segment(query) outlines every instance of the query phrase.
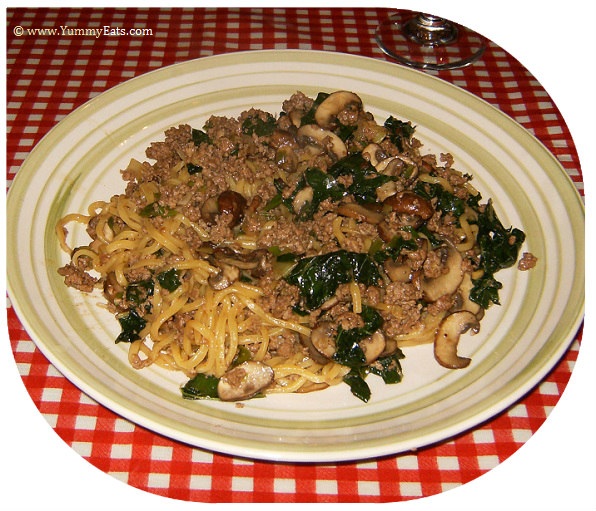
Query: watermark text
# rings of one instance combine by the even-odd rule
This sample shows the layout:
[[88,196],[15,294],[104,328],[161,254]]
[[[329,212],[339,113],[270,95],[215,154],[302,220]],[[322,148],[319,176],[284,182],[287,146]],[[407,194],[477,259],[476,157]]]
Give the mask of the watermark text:
[[105,25],[101,27],[91,28],[82,28],[65,25],[49,28],[39,28],[25,27],[18,25],[13,28],[13,34],[18,37],[90,37],[99,38],[103,37],[140,36],[152,36],[154,31],[150,28],[128,28]]

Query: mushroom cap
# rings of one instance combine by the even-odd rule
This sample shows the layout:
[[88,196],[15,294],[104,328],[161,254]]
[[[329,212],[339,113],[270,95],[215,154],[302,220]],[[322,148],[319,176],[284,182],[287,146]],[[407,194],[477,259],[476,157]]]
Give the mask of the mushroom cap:
[[274,373],[271,367],[257,361],[247,361],[226,372],[220,379],[217,387],[218,397],[223,401],[237,401],[251,398],[256,394],[271,384],[274,378]]
[[447,272],[435,278],[430,278],[423,280],[422,285],[425,300],[429,302],[433,302],[445,295],[451,295],[456,291],[462,282],[463,276],[462,263],[463,259],[459,251],[451,245],[447,245],[447,257],[446,262]]
[[315,124],[307,124],[300,127],[297,132],[298,136],[309,138],[315,141],[324,148],[329,150],[338,160],[347,156],[347,149],[345,143],[333,132]]
[[355,106],[359,109],[362,105],[362,101],[360,97],[353,92],[345,91],[337,91],[330,94],[317,108],[315,112],[315,120],[318,125],[324,128],[328,128],[333,125],[339,113],[351,105]]
[[363,351],[365,356],[366,364],[370,364],[377,360],[381,354],[385,351],[386,347],[386,340],[382,330],[378,330],[370,336],[360,341],[359,346]]
[[434,344],[434,354],[437,361],[441,365],[447,368],[453,369],[466,368],[470,363],[472,359],[459,356],[457,351],[460,335],[468,331],[474,334],[478,332],[480,325],[475,315],[468,311],[459,311],[451,314],[444,318],[437,331]]

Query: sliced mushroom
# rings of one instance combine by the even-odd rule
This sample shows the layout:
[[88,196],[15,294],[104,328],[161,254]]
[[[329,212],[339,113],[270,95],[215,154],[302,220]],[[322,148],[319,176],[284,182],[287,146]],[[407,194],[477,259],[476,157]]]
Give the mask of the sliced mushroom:
[[323,321],[318,323],[316,327],[312,330],[310,340],[314,349],[321,355],[327,359],[331,359],[335,353],[336,349],[335,337],[336,331],[335,327],[332,322]]
[[380,145],[375,143],[371,143],[365,147],[362,151],[362,155],[376,168],[380,161],[387,159]]
[[350,108],[357,112],[362,106],[362,101],[360,97],[352,92],[344,91],[336,91],[329,95],[317,108],[315,112],[315,120],[318,125],[324,128],[329,128],[334,126],[338,115],[344,110]]
[[303,116],[304,116],[306,112],[296,109],[297,110],[293,110],[289,113],[289,117],[294,127],[299,128],[301,124],[301,120]]
[[418,167],[411,159],[404,156],[394,156],[381,160],[375,167],[378,172],[386,175],[399,176],[404,184],[411,184],[419,174],[419,170]]
[[287,130],[275,129],[271,135],[268,144],[276,149],[278,149],[284,146],[296,146],[296,141],[293,133]]
[[215,265],[220,266],[223,264],[234,266],[242,270],[250,270],[263,269],[270,258],[270,253],[267,249],[247,250],[249,251],[240,252],[236,251],[229,247],[218,247],[213,250],[211,260]]
[[308,354],[310,358],[319,364],[325,365],[329,362],[329,358],[320,353],[313,345],[311,337],[300,334],[300,340],[301,344],[308,350]]
[[404,283],[410,281],[412,276],[412,268],[408,264],[404,263],[398,263],[391,259],[387,259],[383,264],[385,271],[389,277],[392,282],[399,282]]
[[299,137],[304,137],[315,141],[338,159],[344,158],[347,154],[347,149],[345,143],[334,133],[314,124],[308,124],[299,128],[297,133]]
[[365,356],[366,364],[370,364],[376,360],[386,349],[386,341],[384,335],[379,329],[370,336],[366,338],[359,342],[359,346],[363,351]]
[[423,280],[422,284],[422,288],[425,300],[429,302],[433,302],[445,295],[450,295],[456,292],[463,279],[462,260],[461,254],[451,245],[446,246],[446,255],[445,264],[447,272],[435,278],[428,278]]
[[297,170],[298,160],[296,153],[293,148],[289,147],[284,147],[277,149],[274,160],[277,166],[281,169],[289,173],[293,173]]
[[297,192],[292,202],[292,206],[296,214],[299,214],[303,207],[308,203],[312,202],[314,195],[314,191],[312,187],[306,186]]
[[457,310],[465,310],[471,312],[476,316],[481,312],[482,308],[480,305],[470,299],[470,293],[473,287],[473,283],[471,277],[469,273],[465,273],[464,275],[458,291],[459,298],[459,302],[457,305]]
[[204,202],[200,209],[201,213],[201,217],[208,222],[211,223],[215,221],[215,218],[219,212],[217,201],[217,197],[210,197]]
[[385,348],[381,354],[380,353],[380,357],[383,357],[388,356],[393,354],[397,351],[398,347],[398,344],[396,339],[385,339]]
[[384,218],[383,214],[375,210],[371,207],[369,207],[355,203],[350,202],[348,203],[339,204],[337,211],[340,215],[359,220],[372,224],[379,224]]
[[390,197],[395,195],[398,191],[397,183],[395,181],[391,180],[377,187],[376,192],[377,200],[382,203],[383,202]]
[[222,401],[237,401],[250,398],[271,384],[274,378],[274,373],[272,368],[260,362],[254,361],[247,361],[229,370],[219,380],[217,388],[218,396]]
[[396,212],[401,214],[418,216],[423,220],[428,220],[433,216],[434,210],[430,202],[422,197],[411,191],[403,191],[390,197],[383,202],[390,206]]
[[447,368],[453,369],[466,368],[470,363],[472,359],[459,356],[457,352],[458,343],[461,335],[469,331],[474,335],[479,331],[480,325],[475,315],[468,311],[460,311],[448,315],[441,323],[438,328],[434,343],[434,355],[439,364]]
[[213,274],[208,277],[208,284],[215,290],[222,290],[227,288],[239,279],[240,275],[240,271],[238,267],[231,265],[219,262],[218,265],[220,269],[217,273]]
[[220,194],[217,199],[217,206],[219,214],[231,214],[229,226],[233,227],[239,224],[243,218],[247,203],[246,199],[239,193],[231,190],[226,190]]

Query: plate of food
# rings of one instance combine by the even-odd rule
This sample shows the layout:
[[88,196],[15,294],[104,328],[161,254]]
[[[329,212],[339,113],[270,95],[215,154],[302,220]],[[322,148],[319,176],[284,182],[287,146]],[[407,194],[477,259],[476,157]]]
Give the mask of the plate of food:
[[368,458],[418,448],[468,430],[505,409],[541,381],[568,348],[583,319],[584,208],[579,194],[559,163],[535,137],[497,109],[463,90],[430,75],[372,59],[336,53],[291,50],[237,53],[198,59],[157,70],[114,87],[75,110],[47,134],[28,156],[11,186],[7,203],[8,287],[11,303],[37,346],[65,376],[95,400],[132,421],[164,435],[201,448],[251,458],[290,461],[336,461]]

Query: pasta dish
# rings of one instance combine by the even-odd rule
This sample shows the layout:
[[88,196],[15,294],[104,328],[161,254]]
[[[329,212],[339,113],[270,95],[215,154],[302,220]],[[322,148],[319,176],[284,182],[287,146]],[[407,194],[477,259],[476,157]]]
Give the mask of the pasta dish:
[[[252,107],[235,118],[212,116],[200,130],[185,124],[167,130],[163,141],[153,142],[146,150],[147,161],[132,160],[121,173],[126,185],[123,193],[90,204],[86,212],[65,215],[55,228],[60,243],[70,260],[58,270],[67,285],[85,293],[98,292],[122,329],[115,342],[127,344],[129,363],[138,370],[153,364],[183,373],[188,380],[181,388],[183,398],[237,401],[272,393],[311,392],[344,382],[361,401],[370,400],[369,374],[394,384],[402,380],[403,347],[433,342],[435,360],[446,368],[464,369],[471,361],[457,352],[460,334],[478,332],[485,309],[499,302],[500,283],[494,274],[517,263],[521,271],[535,266],[536,258],[527,252],[518,258],[525,235],[520,229],[501,225],[490,199],[486,203],[471,183],[473,177],[456,169],[451,154],[424,154],[411,123],[391,116],[379,125],[354,92],[338,91],[311,98],[298,91],[285,101],[278,116]],[[69,246],[68,224],[82,223],[91,241],[86,246]]]

